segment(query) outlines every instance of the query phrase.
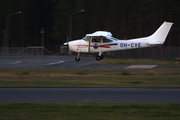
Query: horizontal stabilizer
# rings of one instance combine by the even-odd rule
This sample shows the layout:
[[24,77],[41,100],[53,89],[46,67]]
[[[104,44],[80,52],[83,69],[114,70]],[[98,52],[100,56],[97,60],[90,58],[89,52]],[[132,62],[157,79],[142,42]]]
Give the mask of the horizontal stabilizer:
[[149,45],[163,45],[165,43],[161,42],[148,42]]

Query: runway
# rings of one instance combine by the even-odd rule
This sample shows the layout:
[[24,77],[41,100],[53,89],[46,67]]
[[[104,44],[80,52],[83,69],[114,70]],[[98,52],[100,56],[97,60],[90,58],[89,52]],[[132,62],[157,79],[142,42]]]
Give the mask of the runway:
[[178,67],[168,67],[168,68],[157,66],[159,65],[109,65],[93,64],[98,62],[94,59],[96,58],[91,58],[81,57],[81,61],[77,62],[75,61],[75,57],[67,56],[0,56],[0,69],[127,69],[125,70],[134,69],[144,69],[163,70],[180,70],[180,68]]
[[[100,103],[155,103],[180,103],[180,89],[174,89],[152,88],[0,88],[0,103],[87,103],[91,102]],[[81,57],[81,62],[77,62],[73,59],[76,57],[64,56],[0,56],[0,69],[127,69],[125,70],[134,69],[141,69],[164,70],[180,70],[180,68],[167,68],[161,67],[157,65],[150,65],[152,66],[146,65],[107,65],[93,64],[97,62],[94,58]]]
[[180,89],[176,89],[156,88],[0,88],[0,103],[180,103]]

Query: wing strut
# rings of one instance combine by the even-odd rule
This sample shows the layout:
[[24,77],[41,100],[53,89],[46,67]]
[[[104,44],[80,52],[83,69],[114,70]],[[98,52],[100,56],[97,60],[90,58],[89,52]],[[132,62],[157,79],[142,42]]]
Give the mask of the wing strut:
[[89,54],[90,52],[90,42],[91,38],[87,38],[89,39],[88,51]]

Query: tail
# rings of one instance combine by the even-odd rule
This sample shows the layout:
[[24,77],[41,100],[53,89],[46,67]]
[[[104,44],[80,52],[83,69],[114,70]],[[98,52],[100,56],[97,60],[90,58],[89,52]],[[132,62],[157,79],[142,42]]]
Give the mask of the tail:
[[164,43],[167,36],[173,24],[174,23],[168,22],[165,21],[157,30],[155,33],[150,36],[149,35],[148,44],[151,45],[162,45]]

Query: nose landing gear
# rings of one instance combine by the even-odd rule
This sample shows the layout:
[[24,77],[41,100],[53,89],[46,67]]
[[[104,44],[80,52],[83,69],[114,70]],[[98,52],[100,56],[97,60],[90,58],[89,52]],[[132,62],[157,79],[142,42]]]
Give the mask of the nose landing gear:
[[79,62],[80,60],[80,56],[79,58],[80,53],[78,53],[78,55],[75,59],[76,62]]
[[75,60],[77,62],[81,61],[80,60],[80,57],[76,57]]

